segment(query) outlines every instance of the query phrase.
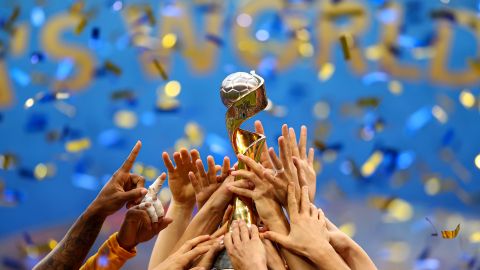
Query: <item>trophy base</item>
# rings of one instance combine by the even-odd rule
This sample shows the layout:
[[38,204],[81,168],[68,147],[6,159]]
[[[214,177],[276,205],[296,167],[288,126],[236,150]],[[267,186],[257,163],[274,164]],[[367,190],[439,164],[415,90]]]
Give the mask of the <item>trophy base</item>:
[[213,265],[212,269],[223,270],[234,270],[226,250],[227,249],[223,249],[216,258],[216,259]]

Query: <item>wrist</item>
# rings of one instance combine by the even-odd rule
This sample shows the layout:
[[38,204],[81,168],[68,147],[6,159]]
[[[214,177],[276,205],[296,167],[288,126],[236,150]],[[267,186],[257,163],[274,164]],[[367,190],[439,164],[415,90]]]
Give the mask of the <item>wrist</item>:
[[312,259],[313,262],[317,265],[323,265],[327,266],[334,263],[336,257],[339,257],[334,248],[327,242],[325,243],[319,243],[313,247],[313,246],[307,248],[305,256]]
[[193,203],[187,202],[188,203],[175,201],[172,197],[172,199],[170,203],[169,208],[178,212],[193,212],[194,204],[195,206],[195,200]]
[[130,252],[139,244],[137,243],[129,243],[124,237],[124,235],[122,231],[121,231],[117,234],[116,238],[117,242],[118,243],[120,247],[129,252]]

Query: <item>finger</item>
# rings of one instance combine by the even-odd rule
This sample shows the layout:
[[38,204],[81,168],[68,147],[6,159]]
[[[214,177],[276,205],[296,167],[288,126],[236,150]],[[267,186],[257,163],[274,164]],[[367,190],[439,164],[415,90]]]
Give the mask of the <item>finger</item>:
[[255,129],[256,132],[264,135],[265,134],[264,132],[264,128],[260,120],[256,120],[254,123]]
[[183,148],[179,150],[181,151],[180,152],[182,163],[185,166],[189,166],[193,163],[192,162],[191,158],[190,153],[187,149]]
[[289,140],[290,148],[292,155],[292,156],[296,157],[300,157],[299,149],[297,143],[296,134],[293,128],[289,128]]
[[225,156],[223,161],[221,175],[223,176],[221,177],[225,177],[229,174],[230,168],[230,161],[229,157]]
[[138,188],[127,191],[119,193],[118,198],[124,203],[131,201],[141,200],[147,193],[148,192],[147,189],[143,188]]
[[155,197],[153,201],[153,207],[154,205],[155,212],[158,218],[162,218],[164,215],[164,208],[161,202],[161,200],[156,197]]
[[213,157],[209,155],[207,158],[208,172],[208,176],[209,184],[215,184],[216,182],[216,174],[215,165],[215,161]]
[[301,189],[301,193],[300,210],[300,214],[308,214],[310,210],[310,204],[308,192],[308,186],[303,186]]
[[240,247],[241,243],[240,233],[240,229],[239,226],[238,221],[233,221],[231,227],[231,229],[233,244],[236,246]]
[[168,172],[170,173],[174,172],[174,166],[167,152],[163,152],[162,155],[163,160]]
[[178,152],[174,152],[173,157],[173,158],[175,162],[176,168],[178,168],[182,166],[182,158],[180,153]]
[[314,206],[318,213],[318,219],[321,220],[326,220],[325,215],[322,209],[321,208],[317,208]]
[[196,162],[196,166],[200,177],[200,183],[202,187],[207,187],[209,184],[207,177],[207,174],[204,167],[202,160],[198,159]]
[[249,198],[253,199],[254,193],[253,191],[248,189],[240,188],[233,186],[228,186],[229,191],[235,194]]
[[129,172],[132,168],[135,161],[140,151],[142,145],[141,141],[137,141],[135,145],[131,151],[129,155],[122,165],[121,168],[121,170],[125,172]]
[[275,177],[271,172],[265,171],[263,175],[266,180],[270,183],[277,189],[283,189],[286,187],[279,181],[277,181]]
[[251,239],[259,239],[259,234],[258,227],[255,225],[253,223],[250,229],[251,229]]
[[276,154],[274,149],[273,148],[269,148],[268,153],[273,164],[273,168],[277,170],[279,170],[283,168],[283,166],[282,162],[278,157]]
[[[252,189],[254,188],[254,184],[248,180],[246,179],[239,179],[241,180],[231,181],[227,183],[227,187],[229,186],[233,186],[239,188],[248,189]],[[233,176],[232,177],[233,179]]]
[[206,241],[210,239],[210,236],[208,235],[203,235],[196,237],[185,242],[179,249],[179,250],[181,253],[185,253],[190,250],[192,249],[199,244]]
[[316,207],[313,203],[310,203],[310,215],[311,217],[315,217],[319,218],[319,213]]
[[159,223],[158,227],[159,225],[159,231],[163,230],[164,229],[170,224],[173,222],[173,219],[166,217],[164,217],[160,219],[158,225]]
[[240,220],[239,223],[240,237],[242,241],[246,241],[250,239],[249,230],[244,220]]
[[201,159],[199,151],[195,149],[191,150],[190,152],[192,163],[193,164],[195,164],[196,160]]
[[233,238],[232,239],[232,234],[233,233],[229,232],[225,235],[224,239],[224,243],[228,253],[231,254],[231,253],[234,249]]
[[155,195],[159,192],[167,177],[168,176],[164,173],[161,174],[161,175],[157,177],[155,181],[150,185],[148,189],[149,191],[149,195],[155,197],[157,196]]
[[308,185],[306,178],[304,169],[302,165],[300,163],[299,159],[296,157],[294,157],[293,160],[293,162],[296,168],[300,187],[302,187]]
[[232,176],[238,177],[241,179],[247,179],[251,181],[256,185],[261,185],[260,180],[256,174],[254,172],[245,170],[241,169],[243,170],[232,171]]
[[137,187],[135,188],[141,188],[145,187],[145,177],[139,175],[133,174],[129,175],[131,176],[132,183]]
[[313,166],[314,158],[314,154],[315,152],[313,148],[310,148],[308,154],[308,164],[311,166]]
[[197,195],[201,190],[201,184],[199,180],[197,178],[193,172],[189,172],[188,175],[190,181],[194,189],[194,191]]
[[263,234],[264,238],[265,238],[274,242],[275,242],[288,249],[292,249],[292,245],[289,238],[288,237],[278,233],[272,231],[268,231]]
[[339,231],[338,227],[326,217],[325,218],[327,230],[332,231]]
[[206,246],[198,246],[182,255],[181,257],[181,261],[185,264],[185,266],[189,265],[195,259],[199,256],[209,251],[211,247],[210,245]]
[[300,158],[304,160],[308,159],[307,158],[306,148],[307,138],[307,128],[304,124],[303,126],[302,124],[301,129],[299,143],[299,147]]
[[158,222],[158,217],[156,213],[155,207],[151,204],[146,208],[146,210],[147,212],[150,217],[151,221],[154,223]]
[[279,145],[280,159],[282,163],[282,166],[279,168],[284,168],[285,172],[289,173],[290,171],[290,164],[291,158],[288,149],[289,148],[285,139],[283,136],[280,136],[278,140]]
[[290,147],[290,138],[288,126],[285,124],[283,125],[282,126],[282,136],[283,136],[285,140],[286,148],[287,157],[291,157],[292,153],[291,151],[292,151]]
[[219,251],[220,251],[223,249],[223,245],[220,244],[218,240],[217,242],[212,245],[211,246],[210,250],[202,257],[200,261],[197,265],[198,267],[202,267],[205,269],[211,269],[213,263],[215,258]]
[[230,219],[233,209],[232,205],[228,205],[228,206],[225,212],[222,220],[222,224],[226,224]]
[[298,206],[295,194],[295,186],[293,182],[290,182],[288,186],[288,208],[290,217],[293,221],[294,220],[298,217],[299,210],[298,212]]
[[243,161],[247,166],[249,168],[259,176],[261,176],[263,173],[264,169],[262,165],[261,165],[251,158],[247,156],[240,154],[237,156],[239,160]]

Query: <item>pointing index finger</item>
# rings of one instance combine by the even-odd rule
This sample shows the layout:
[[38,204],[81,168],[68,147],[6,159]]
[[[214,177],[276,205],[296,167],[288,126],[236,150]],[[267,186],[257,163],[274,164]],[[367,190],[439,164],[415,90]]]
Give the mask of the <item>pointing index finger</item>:
[[129,172],[132,168],[137,156],[138,156],[139,153],[142,146],[142,144],[140,140],[138,140],[127,158],[122,165],[120,169],[125,172]]

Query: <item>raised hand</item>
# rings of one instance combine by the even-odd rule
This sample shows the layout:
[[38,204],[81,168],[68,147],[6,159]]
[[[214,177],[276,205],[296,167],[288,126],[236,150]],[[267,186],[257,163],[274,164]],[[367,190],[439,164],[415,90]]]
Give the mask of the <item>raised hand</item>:
[[185,269],[193,264],[194,260],[200,256],[206,253],[211,249],[212,245],[206,245],[200,246],[200,244],[211,239],[209,235],[203,235],[192,239],[186,242],[175,252],[160,264],[153,269],[158,270],[181,270]]
[[130,171],[140,150],[142,145],[140,141],[137,142],[129,155],[122,165],[112,176],[102,189],[90,206],[97,213],[105,217],[110,215],[116,212],[127,203],[129,205],[138,204],[147,193],[147,191],[144,187],[145,179],[141,176],[130,173]]
[[296,158],[301,171],[302,169],[306,176],[306,182],[300,182],[301,186],[305,185],[309,185],[309,196],[311,201],[313,201],[315,196],[316,186],[316,174],[315,170],[313,166],[314,156],[314,149],[310,148],[307,155],[307,146],[306,148],[307,140],[307,126],[302,125],[300,134],[300,138],[298,144],[297,143],[295,130],[293,128],[289,128],[289,145],[293,158],[294,163]]
[[249,232],[249,229],[243,220],[238,222],[233,220],[232,227],[232,231],[226,234],[224,240],[226,248],[234,269],[240,270],[257,269],[267,269],[267,261],[266,252],[261,240],[260,239],[258,229],[255,225],[252,225]]
[[[208,173],[205,169],[202,160],[197,158],[196,162],[197,174],[192,171],[188,174],[191,183],[192,183],[195,193],[198,209],[200,209],[210,197],[219,187],[228,175],[230,170],[230,159],[227,157],[224,158],[222,167],[215,165],[215,159],[211,156],[207,156]],[[217,172],[221,170],[221,175],[217,175]]]
[[168,172],[168,181],[174,203],[178,206],[193,207],[195,200],[195,193],[192,184],[190,183],[188,175],[190,171],[196,173],[197,171],[195,163],[200,156],[197,150],[193,150],[191,155],[186,149],[181,149],[180,152],[174,152],[173,157],[176,166],[174,166],[167,152],[162,153],[163,160]]
[[291,181],[288,186],[288,210],[290,218],[290,232],[287,236],[275,232],[269,231],[264,234],[264,237],[279,244],[284,247],[298,254],[311,259],[319,269],[349,269],[345,263],[335,251],[329,243],[330,239],[327,230],[325,217],[323,211],[315,207],[309,200],[308,186],[302,187],[300,206],[297,202],[295,194],[295,185]]
[[[161,218],[157,222],[152,222],[151,218],[145,209],[141,210],[142,209],[130,208],[127,212],[124,220],[117,236],[117,241],[121,247],[128,251],[132,250],[134,247],[140,243],[148,241],[169,225],[173,220],[169,218]],[[147,208],[151,206],[149,202],[145,205]]]

